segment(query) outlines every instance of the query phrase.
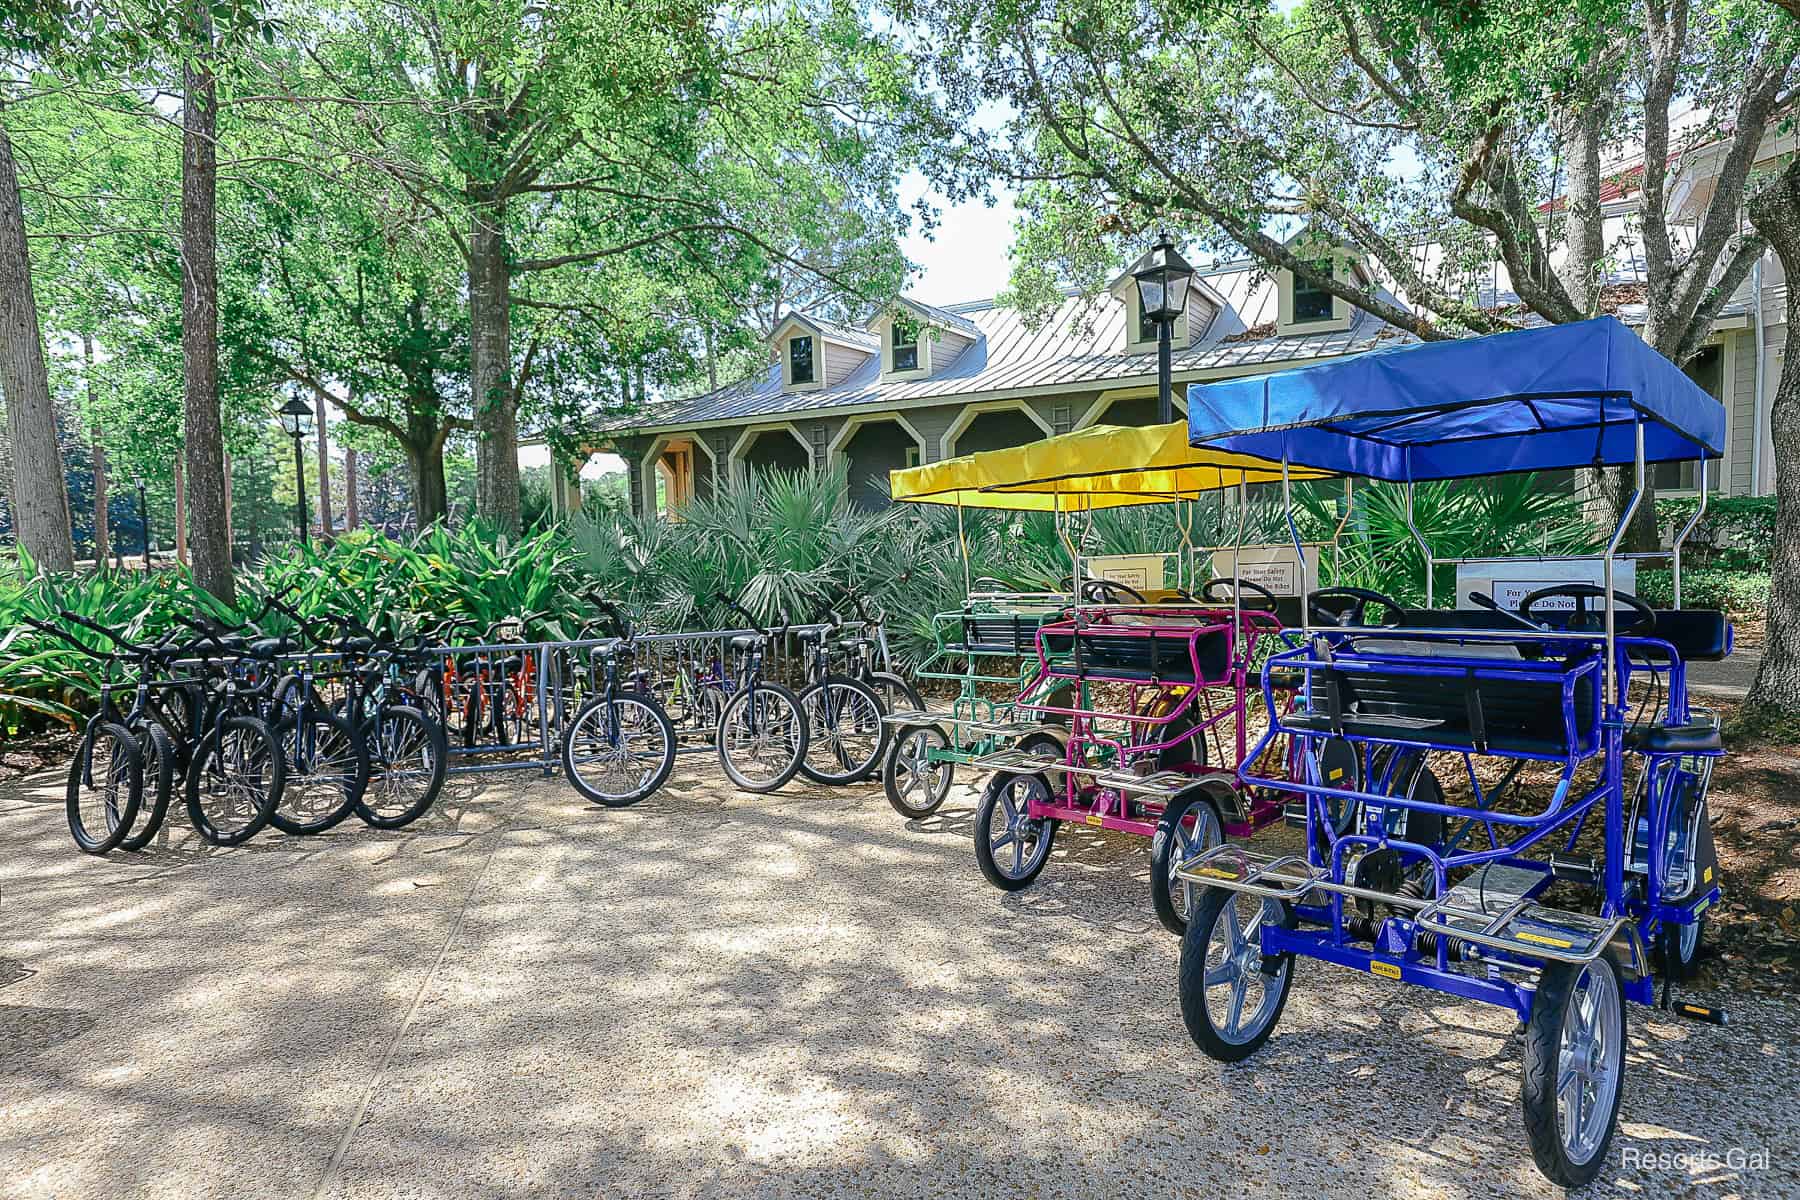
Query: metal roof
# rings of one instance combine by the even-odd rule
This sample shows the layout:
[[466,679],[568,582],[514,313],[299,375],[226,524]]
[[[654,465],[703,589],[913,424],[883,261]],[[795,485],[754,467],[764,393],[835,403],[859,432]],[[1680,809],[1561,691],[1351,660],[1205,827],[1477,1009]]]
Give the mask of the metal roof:
[[[1125,306],[1109,293],[1094,297],[1069,296],[1046,322],[1033,329],[1019,312],[987,301],[935,310],[957,318],[976,340],[949,363],[938,365],[928,379],[882,381],[879,356],[872,357],[846,379],[822,390],[784,391],[778,362],[751,379],[698,397],[672,401],[618,422],[614,428],[659,429],[706,423],[776,417],[850,407],[901,406],[949,398],[976,400],[987,394],[1032,390],[1102,388],[1117,381],[1155,376],[1155,352],[1125,353]],[[1359,309],[1348,330],[1239,339],[1253,327],[1275,320],[1277,295],[1272,279],[1250,267],[1207,276],[1209,284],[1229,302],[1198,342],[1174,349],[1173,368],[1176,375],[1225,370],[1250,370],[1358,352],[1410,336]]]

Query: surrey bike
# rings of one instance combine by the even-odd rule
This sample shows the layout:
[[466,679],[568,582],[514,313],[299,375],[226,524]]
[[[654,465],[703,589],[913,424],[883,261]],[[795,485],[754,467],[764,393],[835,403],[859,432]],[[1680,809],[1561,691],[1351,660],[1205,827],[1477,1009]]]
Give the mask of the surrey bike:
[[590,649],[589,696],[562,733],[561,754],[564,772],[571,785],[588,800],[611,807],[626,807],[654,793],[668,780],[676,752],[676,733],[666,713],[650,691],[650,670],[634,666],[633,628],[629,616],[617,605],[590,595],[587,599],[613,624],[618,636],[600,641]]
[[766,657],[775,639],[786,634],[786,628],[774,631],[764,628],[751,612],[724,593],[716,593],[717,601],[746,619],[754,632],[735,635],[728,640],[728,648],[736,657],[736,689],[722,706],[714,740],[723,771],[740,789],[755,793],[772,792],[787,783],[800,769],[809,745],[809,726],[798,698],[789,688],[763,677]]
[[[1347,622],[1303,631],[1299,645],[1270,657],[1262,672],[1272,738],[1284,734],[1304,745],[1306,773],[1285,786],[1307,797],[1305,851],[1276,857],[1231,844],[1191,856],[1176,872],[1205,891],[1182,944],[1180,1010],[1192,1037],[1214,1059],[1243,1060],[1271,1037],[1301,957],[1504,1007],[1523,1022],[1523,1109],[1526,1138],[1539,1169],[1565,1188],[1588,1183],[1604,1169],[1619,1117],[1627,1059],[1626,1001],[1657,1002],[1682,1017],[1723,1024],[1724,1014],[1692,1002],[1670,1004],[1670,983],[1720,891],[1706,815],[1705,783],[1722,748],[1717,723],[1687,706],[1686,663],[1729,654],[1731,631],[1720,612],[1653,609],[1613,586],[1618,549],[1643,494],[1636,491],[1597,564],[1601,582],[1549,585],[1508,611],[1477,591],[1474,611],[1432,611],[1431,569],[1441,562],[1415,527],[1426,566],[1427,609],[1413,611],[1371,592],[1391,616],[1371,626],[1352,601]],[[1719,457],[1727,424],[1722,406],[1617,320],[1609,318],[1381,352],[1291,372],[1191,390],[1190,419],[1195,441],[1397,483],[1411,492],[1414,482],[1458,478],[1498,465],[1516,471],[1631,464],[1641,482],[1650,461],[1702,460]],[[1275,705],[1273,676],[1301,674],[1301,701],[1290,710]],[[1333,780],[1322,755],[1334,743],[1352,747],[1354,769]]]

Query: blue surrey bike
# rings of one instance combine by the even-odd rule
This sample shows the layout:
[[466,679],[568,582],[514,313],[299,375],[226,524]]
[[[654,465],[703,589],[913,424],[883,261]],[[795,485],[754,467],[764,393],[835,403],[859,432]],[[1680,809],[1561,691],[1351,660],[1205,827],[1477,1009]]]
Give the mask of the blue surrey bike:
[[[1428,569],[1426,610],[1411,610],[1376,592],[1344,588],[1315,593],[1296,646],[1271,657],[1261,674],[1270,727],[1248,764],[1283,733],[1304,746],[1299,781],[1242,777],[1248,786],[1282,786],[1304,797],[1305,850],[1276,856],[1231,843],[1190,856],[1176,874],[1202,891],[1182,944],[1180,1009],[1192,1038],[1214,1059],[1241,1061],[1267,1041],[1287,1001],[1297,958],[1310,958],[1510,1009],[1524,1022],[1523,1105],[1527,1139],[1540,1170],[1563,1187],[1581,1186],[1600,1173],[1617,1126],[1626,1059],[1625,1002],[1660,1003],[1677,1015],[1724,1025],[1722,1011],[1671,999],[1669,983],[1691,973],[1708,911],[1722,895],[1705,802],[1712,763],[1723,753],[1716,719],[1688,704],[1686,663],[1729,655],[1732,632],[1720,612],[1680,610],[1680,530],[1673,548],[1676,610],[1658,611],[1614,587],[1614,563],[1641,489],[1598,561],[1601,584],[1545,582],[1509,611],[1477,592],[1473,611],[1432,611],[1430,573],[1441,564],[1415,526]],[[1722,406],[1612,317],[1550,328],[1383,351],[1307,369],[1195,388],[1190,394],[1192,442],[1407,485],[1414,482],[1516,471],[1624,464],[1700,459],[1719,457],[1726,427]],[[1300,701],[1284,712],[1270,681],[1299,678]]]

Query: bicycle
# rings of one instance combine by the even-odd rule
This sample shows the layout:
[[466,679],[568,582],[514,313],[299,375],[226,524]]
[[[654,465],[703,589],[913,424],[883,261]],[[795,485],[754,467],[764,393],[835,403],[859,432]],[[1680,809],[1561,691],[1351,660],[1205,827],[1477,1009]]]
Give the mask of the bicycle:
[[[866,684],[832,670],[833,637],[845,627],[836,614],[831,612],[825,622],[792,630],[805,649],[805,676],[808,681],[798,696],[807,729],[807,747],[797,770],[815,782],[837,785],[866,780],[880,764],[887,745],[887,728],[882,719],[886,707]],[[854,655],[859,637],[838,642],[835,648]]]
[[659,790],[672,770],[676,748],[676,734],[669,716],[651,694],[648,669],[632,669],[621,684],[620,667],[634,658],[633,631],[629,617],[615,604],[589,596],[592,603],[614,622],[619,635],[593,648],[589,667],[599,675],[591,694],[565,729],[561,744],[562,765],[569,782],[586,799],[612,808],[632,805]]
[[741,790],[763,794],[780,788],[798,772],[807,752],[809,731],[798,697],[787,687],[763,678],[764,659],[768,645],[787,629],[770,632],[750,612],[725,594],[717,593],[718,601],[748,620],[754,632],[731,637],[728,648],[738,655],[737,686],[721,710],[714,740],[723,771]]

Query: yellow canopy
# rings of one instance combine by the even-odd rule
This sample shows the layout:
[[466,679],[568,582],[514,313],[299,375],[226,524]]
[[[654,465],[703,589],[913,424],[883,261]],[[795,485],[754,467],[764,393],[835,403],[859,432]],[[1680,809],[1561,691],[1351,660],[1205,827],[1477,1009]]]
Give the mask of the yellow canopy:
[[[1282,465],[1252,456],[1189,446],[1186,422],[1146,427],[1096,426],[1011,448],[986,451],[889,473],[892,499],[1011,510],[1078,511],[1132,504],[1166,502],[1239,484],[1281,480]],[[1329,472],[1292,467],[1290,479],[1323,479]]]

